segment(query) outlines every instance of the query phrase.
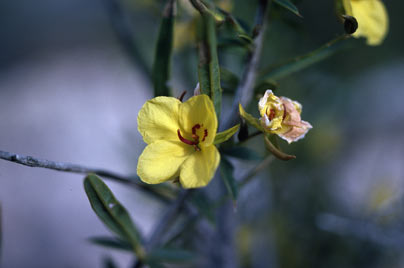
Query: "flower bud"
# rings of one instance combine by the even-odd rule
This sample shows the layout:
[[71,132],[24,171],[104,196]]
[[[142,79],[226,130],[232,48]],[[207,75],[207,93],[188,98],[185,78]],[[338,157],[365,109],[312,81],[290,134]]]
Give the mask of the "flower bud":
[[351,34],[355,33],[358,27],[358,23],[356,19],[352,16],[346,15],[342,15],[344,22],[344,29],[346,33],[351,35]]

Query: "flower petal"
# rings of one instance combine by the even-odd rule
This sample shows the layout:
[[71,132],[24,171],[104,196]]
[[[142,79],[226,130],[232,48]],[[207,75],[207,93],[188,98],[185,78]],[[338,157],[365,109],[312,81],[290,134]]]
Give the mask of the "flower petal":
[[207,95],[202,94],[200,95],[194,96],[189,99],[184,103],[180,104],[179,115],[179,123],[181,127],[181,130],[187,138],[192,134],[192,127],[198,124],[202,126],[200,130],[207,129],[207,135],[203,144],[207,146],[212,144],[216,135],[218,124],[216,115],[213,103]]
[[141,134],[145,142],[149,144],[157,140],[163,140],[178,141],[177,131],[179,128],[178,117],[179,111],[179,107],[181,103],[178,99],[171,97],[156,97],[146,102],[141,109],[138,114],[137,123],[138,121],[138,130]]
[[214,145],[204,147],[201,151],[193,153],[183,164],[181,168],[180,175],[180,182],[183,188],[194,188],[206,186],[210,181],[213,177],[218,166],[220,161],[220,155],[217,149]]
[[301,115],[300,117],[301,109],[301,104],[288,98],[284,97],[280,97],[285,109],[285,117],[282,123],[291,126],[297,126],[300,124],[301,120]]
[[285,140],[290,144],[290,143],[295,142],[303,138],[304,138],[305,134],[312,128],[311,124],[305,121],[301,121],[298,125],[295,125],[290,128],[290,130],[284,133],[278,133],[279,137],[280,137]]
[[282,124],[284,113],[284,107],[282,103],[281,99],[273,94],[272,90],[266,90],[265,94],[260,100],[258,104],[259,110],[261,117],[260,119],[262,127],[271,132],[276,131],[282,128]]
[[146,183],[153,184],[161,183],[174,178],[179,175],[179,168],[195,149],[191,146],[182,144],[180,141],[176,142],[161,140],[148,144],[138,159],[137,173],[141,180]]
[[383,3],[379,0],[353,0],[349,1],[345,0],[343,3],[346,11],[348,15],[355,17],[358,23],[358,27],[357,31],[352,35],[355,37],[363,37],[367,38],[367,45],[378,45],[382,43],[388,31],[388,15],[385,7]]

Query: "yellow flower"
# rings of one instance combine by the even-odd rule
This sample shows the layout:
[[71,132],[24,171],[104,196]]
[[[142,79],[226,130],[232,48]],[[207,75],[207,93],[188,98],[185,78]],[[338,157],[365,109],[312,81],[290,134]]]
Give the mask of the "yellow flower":
[[358,23],[358,27],[357,31],[352,35],[357,38],[362,37],[366,37],[368,45],[376,46],[382,43],[388,31],[388,15],[385,7],[381,0],[343,0],[343,6],[347,15],[355,17]]
[[181,185],[185,188],[193,188],[206,186],[210,181],[214,175],[220,161],[220,155],[217,149],[213,143],[216,135],[218,123],[213,104],[208,95],[198,95],[191,98],[183,103],[177,99],[172,97],[156,97],[146,102],[139,112],[138,117],[138,129],[147,145],[138,160],[137,172],[142,181],[151,184],[158,184],[173,179],[179,178]]
[[258,105],[260,114],[261,115],[260,122],[265,131],[274,134],[276,134],[285,140],[289,143],[296,141],[304,137],[308,130],[312,128],[311,124],[305,121],[302,121],[300,116],[302,109],[301,104],[288,98],[275,96],[271,90],[267,90],[264,95],[260,100]]

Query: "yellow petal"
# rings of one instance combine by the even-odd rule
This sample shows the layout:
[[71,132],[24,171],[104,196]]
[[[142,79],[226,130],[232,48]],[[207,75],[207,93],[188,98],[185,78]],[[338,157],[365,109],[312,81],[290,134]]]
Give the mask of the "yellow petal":
[[202,138],[205,134],[203,132],[205,128],[207,131],[207,135],[204,142],[200,142],[204,146],[208,146],[212,144],[216,135],[218,123],[213,103],[207,95],[202,94],[200,95],[192,97],[185,102],[180,105],[179,116],[179,123],[181,127],[181,133],[183,133],[185,138],[191,139],[192,132],[192,128],[197,124],[201,125],[198,135]]
[[282,124],[284,112],[284,107],[282,103],[281,99],[273,94],[272,90],[266,90],[265,94],[260,100],[258,104],[259,110],[261,116],[260,120],[263,128],[270,132],[277,131],[282,128]]
[[179,107],[181,103],[178,99],[171,97],[156,97],[146,102],[141,109],[138,114],[137,123],[138,121],[138,130],[141,134],[145,142],[149,144],[157,140],[165,140],[178,141],[177,131],[179,127],[178,119]]
[[180,175],[180,182],[183,188],[194,188],[206,186],[210,181],[213,177],[218,166],[220,161],[220,155],[217,149],[214,145],[209,146],[205,147],[200,151],[196,152],[189,156],[183,164],[181,168]]
[[378,45],[382,43],[388,31],[388,15],[384,5],[380,0],[344,0],[343,4],[348,15],[355,17],[358,23],[358,30],[352,35],[357,38],[362,37],[367,38],[367,45]]
[[190,154],[196,150],[192,147],[184,144],[179,141],[177,142],[159,140],[148,145],[141,154],[138,160],[137,173],[141,180],[146,183],[153,184],[161,183],[174,178],[179,175],[179,168]]
[[352,16],[352,12],[351,1],[353,0],[343,0],[342,3],[343,3],[343,7],[345,11],[345,13]]

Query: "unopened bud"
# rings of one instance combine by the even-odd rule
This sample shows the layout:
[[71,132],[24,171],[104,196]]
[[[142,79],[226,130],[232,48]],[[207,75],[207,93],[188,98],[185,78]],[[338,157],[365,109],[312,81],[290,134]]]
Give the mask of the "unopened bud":
[[344,22],[344,29],[347,34],[351,34],[355,33],[358,27],[358,23],[356,19],[354,17],[347,15],[342,15]]

